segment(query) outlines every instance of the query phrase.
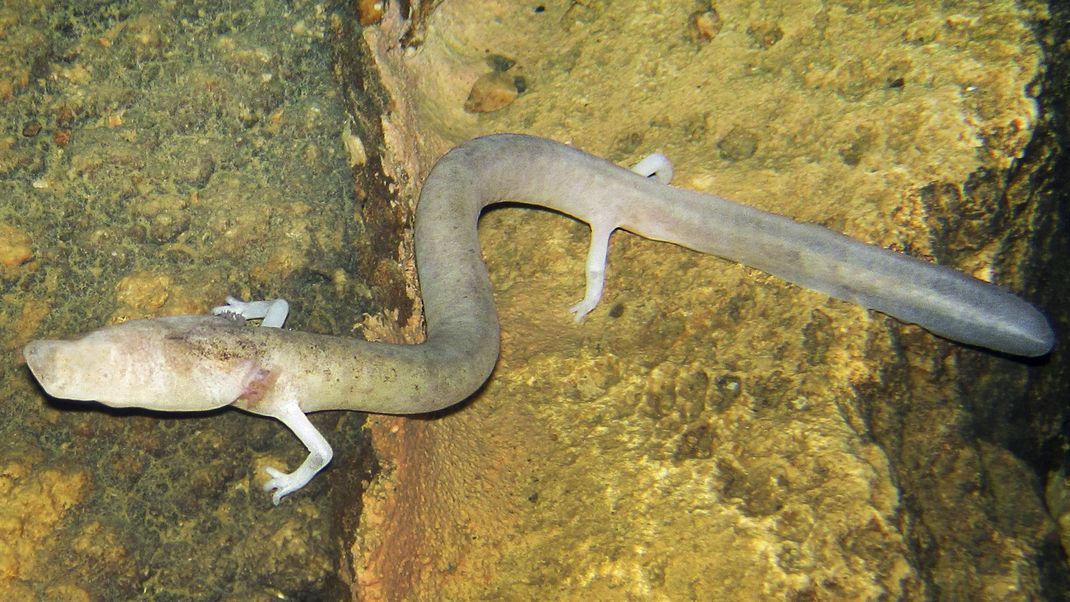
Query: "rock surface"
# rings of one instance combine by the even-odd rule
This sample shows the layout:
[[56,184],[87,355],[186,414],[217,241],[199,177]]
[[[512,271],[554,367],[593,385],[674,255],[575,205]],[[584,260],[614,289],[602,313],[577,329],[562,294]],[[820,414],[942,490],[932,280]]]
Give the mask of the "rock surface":
[[[517,599],[589,597],[593,599],[1036,599],[1051,591],[1043,565],[1060,557],[1047,544],[1057,531],[1040,498],[1034,472],[1021,458],[971,436],[977,406],[1025,395],[1029,367],[948,343],[917,329],[722,260],[618,233],[612,244],[606,298],[581,326],[572,323],[566,308],[581,295],[586,228],[548,213],[508,208],[483,217],[482,241],[499,302],[503,332],[501,361],[487,386],[463,406],[427,421],[375,416],[369,422],[384,471],[366,495],[363,523],[353,542],[354,595],[361,599]],[[556,138],[627,165],[656,150],[674,159],[679,186],[708,191],[919,255],[1023,290],[1037,204],[1027,190],[1005,196],[997,187],[1023,153],[1039,118],[1036,101],[1026,94],[1040,71],[1041,49],[1028,24],[1046,16],[1040,4],[974,3],[948,10],[919,5],[855,7],[803,1],[782,7],[716,2],[720,29],[699,40],[689,31],[692,7],[671,2],[540,5],[453,0],[432,14],[423,46],[403,53],[391,41],[402,28],[391,16],[365,34],[395,101],[388,138],[398,164],[410,166],[416,182],[444,149],[479,133],[516,131]],[[488,53],[511,57],[529,89],[511,105],[492,114],[466,115],[463,102]],[[1000,394],[963,383],[998,380]]]

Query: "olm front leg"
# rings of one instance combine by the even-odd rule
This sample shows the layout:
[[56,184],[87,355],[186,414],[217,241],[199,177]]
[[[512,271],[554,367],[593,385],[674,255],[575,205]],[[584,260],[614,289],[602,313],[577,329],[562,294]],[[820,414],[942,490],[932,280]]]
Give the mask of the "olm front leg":
[[292,430],[308,450],[309,454],[301,465],[294,472],[287,473],[272,467],[266,467],[265,471],[272,477],[263,487],[265,492],[273,492],[272,499],[274,505],[278,505],[283,497],[302,488],[321,470],[329,463],[333,456],[332,449],[327,441],[309,420],[296,402],[292,402],[267,415],[276,418]]
[[279,299],[260,301],[243,301],[235,297],[226,296],[226,305],[214,307],[211,312],[214,315],[228,315],[239,316],[247,320],[262,319],[261,327],[281,328],[287,319],[289,310],[288,303],[285,299]]
[[[265,470],[271,478],[263,487],[266,492],[273,492],[272,501],[277,506],[283,497],[302,488],[321,470],[329,463],[333,456],[333,452],[328,442],[311,423],[296,401],[292,401],[273,411],[256,410],[259,413],[276,418],[289,427],[310,452],[305,460],[295,471],[287,473],[273,467],[266,467]],[[235,315],[247,320],[262,319],[261,326],[269,328],[282,328],[288,315],[288,303],[283,299],[260,301],[243,301],[235,297],[228,296],[226,305],[213,308],[212,313],[216,315]]]

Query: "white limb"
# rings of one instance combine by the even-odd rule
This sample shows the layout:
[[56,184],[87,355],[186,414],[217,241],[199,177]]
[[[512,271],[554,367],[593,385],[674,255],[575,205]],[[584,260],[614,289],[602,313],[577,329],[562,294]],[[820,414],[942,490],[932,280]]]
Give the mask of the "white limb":
[[274,492],[272,496],[273,504],[277,506],[283,497],[302,488],[321,470],[329,463],[333,456],[332,449],[327,441],[309,420],[296,402],[291,402],[269,415],[276,418],[292,430],[308,450],[309,454],[304,461],[294,472],[286,473],[272,467],[266,467],[265,470],[272,478],[262,487],[265,492]]
[[631,168],[631,171],[645,177],[655,177],[661,184],[669,184],[674,174],[672,163],[665,155],[658,153],[652,153],[640,161]]
[[[616,228],[616,224],[598,223],[591,223],[591,241],[586,262],[586,285],[584,298],[569,308],[570,312],[574,314],[575,321],[579,322],[600,303],[603,292],[609,243],[611,234]],[[649,155],[632,167],[631,171],[645,177],[653,177],[663,184],[669,184],[673,176],[673,169],[671,161],[664,154],[654,153]]]
[[227,305],[217,306],[210,311],[214,315],[234,314],[247,319],[262,319],[261,326],[265,327],[282,328],[288,316],[288,302],[283,299],[245,302],[235,297],[226,297]]
[[582,321],[586,315],[598,305],[602,296],[604,286],[606,265],[610,237],[616,226],[611,224],[591,223],[591,240],[586,262],[586,284],[585,295],[583,299],[569,308],[574,315],[576,323]]

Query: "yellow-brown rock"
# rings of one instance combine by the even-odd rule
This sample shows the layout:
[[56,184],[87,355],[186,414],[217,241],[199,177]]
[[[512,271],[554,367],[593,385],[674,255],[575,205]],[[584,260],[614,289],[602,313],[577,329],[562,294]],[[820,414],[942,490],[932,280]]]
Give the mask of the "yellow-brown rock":
[[464,105],[464,110],[470,113],[487,113],[500,110],[513,102],[518,97],[518,91],[512,76],[504,72],[495,71],[480,76],[474,83]]
[[30,260],[33,255],[30,236],[18,228],[8,224],[0,223],[0,270],[5,270],[19,266]]
[[84,497],[88,491],[88,478],[82,473],[35,466],[32,454],[18,459],[6,458],[0,464],[0,495],[5,501],[0,507],[0,595],[9,600],[25,591],[19,582],[29,580],[34,577],[38,568],[35,564],[43,548],[53,545],[52,531]]
[[[565,310],[581,296],[587,228],[539,211],[505,210],[483,216],[481,233],[503,327],[501,360],[486,387],[463,406],[425,420],[373,416],[368,423],[384,470],[365,495],[361,529],[353,537],[354,596],[362,600],[507,599],[927,599],[931,583],[954,595],[1027,599],[1043,591],[1032,558],[1055,529],[1031,487],[1005,489],[1030,525],[1007,537],[985,520],[990,507],[968,494],[984,469],[1015,477],[995,480],[1028,483],[1028,467],[1011,455],[976,449],[960,431],[970,418],[954,401],[957,368],[979,357],[918,330],[723,260],[621,234],[613,238],[606,298],[581,326]],[[977,173],[1008,168],[1023,151],[1037,107],[1023,92],[1038,72],[1041,55],[1027,31],[1040,6],[985,5],[975,20],[929,7],[879,6],[860,11],[830,10],[819,2],[801,2],[769,11],[717,2],[720,30],[702,45],[665,42],[686,39],[690,6],[578,3],[532,15],[529,6],[459,0],[440,5],[419,55],[399,61],[389,21],[367,35],[397,102],[390,134],[399,163],[421,166],[465,138],[496,131],[518,131],[566,141],[625,165],[660,150],[677,166],[676,185],[718,194],[924,256],[942,234],[939,206],[925,196],[938,181],[958,190]],[[488,48],[515,59],[540,86],[512,110],[472,116],[458,110]],[[935,558],[927,565],[915,555],[914,508],[904,508],[900,495],[922,495]],[[992,263],[998,245],[967,241],[955,264],[966,271]],[[962,103],[962,89],[984,81],[983,112]],[[970,536],[991,562],[984,573],[966,561]],[[998,57],[990,53],[992,36],[1008,36]],[[1017,247],[1004,261],[1012,266],[1025,250]],[[899,418],[907,440],[894,439]]]

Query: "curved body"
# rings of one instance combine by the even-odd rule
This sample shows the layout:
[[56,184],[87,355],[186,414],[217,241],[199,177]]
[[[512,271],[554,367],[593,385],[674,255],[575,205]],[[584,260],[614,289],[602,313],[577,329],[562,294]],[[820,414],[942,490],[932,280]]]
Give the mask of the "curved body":
[[[713,196],[668,186],[576,149],[544,139],[504,133],[473,140],[450,151],[435,166],[424,185],[416,215],[416,254],[427,327],[427,341],[418,345],[394,345],[270,328],[246,328],[243,320],[224,317],[182,317],[133,322],[107,327],[70,341],[34,341],[25,348],[27,363],[46,391],[57,397],[166,410],[204,410],[227,404],[284,420],[310,449],[309,460],[293,473],[272,472],[276,500],[305,484],[330,458],[330,447],[303,416],[305,412],[334,409],[405,414],[435,411],[465,399],[487,380],[499,356],[499,327],[489,279],[481,254],[476,223],[484,206],[510,200],[553,208],[591,224],[592,242],[587,262],[587,295],[573,310],[579,319],[596,305],[601,295],[609,234],[618,228],[744,263],[800,285],[877,310],[956,341],[1025,357],[1047,354],[1055,337],[1045,317],[1033,306],[1005,290],[956,271],[851,239],[822,227],[803,223]],[[221,312],[264,318],[263,302],[247,304],[234,300]]]

